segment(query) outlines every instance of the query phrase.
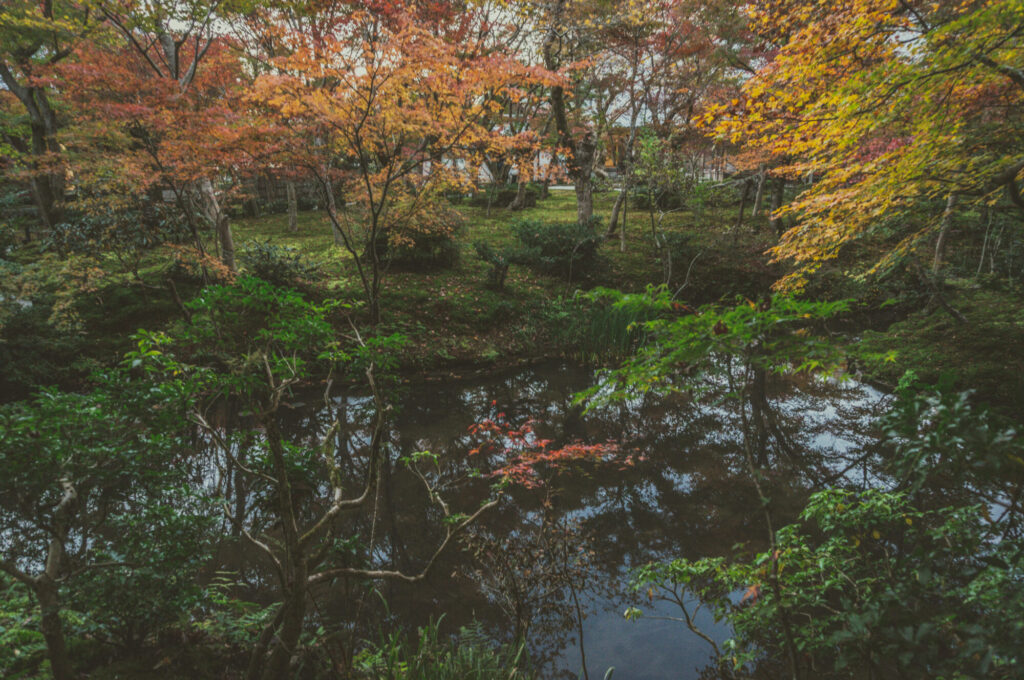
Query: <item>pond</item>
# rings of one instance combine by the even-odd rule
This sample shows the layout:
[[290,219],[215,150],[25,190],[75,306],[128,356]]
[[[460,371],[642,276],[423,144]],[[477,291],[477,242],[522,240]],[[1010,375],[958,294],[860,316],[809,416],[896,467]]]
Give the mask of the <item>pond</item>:
[[[353,520],[348,533],[373,537],[371,561],[414,572],[421,568],[439,542],[438,522],[420,481],[393,461],[424,449],[440,455],[446,498],[456,510],[472,510],[487,496],[490,479],[466,479],[474,460],[467,453],[480,441],[468,433],[469,426],[502,411],[513,425],[534,420],[536,435],[561,444],[578,440],[588,443],[617,442],[623,454],[633,454],[633,463],[583,467],[554,476],[540,489],[515,489],[460,540],[460,548],[446,551],[426,581],[412,585],[389,581],[375,584],[380,597],[358,584],[340,580],[316,596],[314,612],[325,621],[346,621],[354,638],[373,639],[375,631],[419,627],[443,615],[445,631],[477,623],[484,633],[504,640],[525,632],[532,658],[543,666],[544,677],[583,678],[583,657],[589,678],[602,678],[611,666],[617,679],[695,678],[711,657],[711,645],[682,624],[679,606],[629,589],[629,571],[650,561],[731,554],[740,545],[746,550],[764,549],[767,539],[757,492],[746,469],[741,422],[733,405],[679,395],[644,397],[582,413],[572,396],[594,383],[594,370],[555,361],[484,378],[453,379],[401,386],[390,433],[391,461],[372,516]],[[774,421],[787,445],[774,459],[768,478],[778,525],[793,520],[809,494],[836,479],[857,487],[875,482],[864,454],[876,439],[871,426],[885,400],[882,394],[866,385],[805,376],[774,379],[769,389]],[[368,398],[362,393],[334,395],[328,403],[293,403],[286,422],[288,432],[299,439],[321,435],[336,417],[344,424],[337,443],[340,450],[355,450],[368,439]],[[694,623],[714,641],[726,639],[729,630],[700,610]],[[628,621],[622,614],[632,604],[644,610],[640,620]]]

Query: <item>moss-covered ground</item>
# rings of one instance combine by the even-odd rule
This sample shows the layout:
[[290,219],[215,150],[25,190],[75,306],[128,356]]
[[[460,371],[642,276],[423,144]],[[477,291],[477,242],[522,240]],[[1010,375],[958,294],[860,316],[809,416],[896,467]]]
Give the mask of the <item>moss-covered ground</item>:
[[[580,318],[581,305],[573,299],[578,290],[600,285],[634,292],[663,281],[662,261],[654,249],[648,213],[638,209],[629,211],[624,253],[617,238],[602,243],[595,268],[571,281],[513,264],[503,290],[488,285],[489,265],[478,257],[472,244],[482,240],[498,248],[514,243],[513,223],[520,219],[569,222],[575,218],[575,194],[569,190],[552,190],[549,197],[523,212],[457,205],[466,225],[459,239],[460,258],[452,268],[388,271],[383,290],[381,332],[404,334],[410,341],[400,360],[405,372],[449,371],[556,355],[580,355],[582,337],[596,322]],[[945,370],[955,371],[961,386],[974,388],[989,402],[1024,405],[1024,321],[1019,292],[984,289],[971,281],[953,281],[950,300],[969,320],[961,325],[942,310],[929,311],[913,301],[879,310],[881,300],[902,294],[899,289],[849,283],[838,274],[810,288],[814,296],[859,298],[858,313],[843,331],[856,340],[849,349],[867,373],[883,384],[894,384],[904,370],[913,369],[929,381]],[[49,302],[6,322],[0,349],[0,389],[6,399],[22,398],[30,390],[45,384],[73,385],[94,369],[117,360],[130,346],[132,333],[139,328],[162,328],[181,314],[165,284],[170,254],[155,250],[141,264],[142,283],[121,272],[112,254],[100,260],[97,270],[106,272],[84,285],[65,273],[69,266],[50,256],[39,266],[39,245],[28,245],[7,254],[10,261],[46,270],[37,278],[50,293]],[[682,211],[666,215],[659,228],[683,241],[672,277],[673,289],[684,285],[680,299],[693,305],[737,296],[765,295],[784,269],[768,263],[765,252],[776,240],[763,217],[736,230],[736,204],[708,202],[700,212]],[[236,246],[240,253],[255,242],[294,247],[323,273],[305,287],[309,296],[360,301],[362,295],[351,256],[335,244],[324,212],[300,212],[296,231],[289,230],[285,214],[233,221]],[[615,196],[613,191],[595,194],[595,214],[607,219]],[[178,291],[185,300],[197,290],[197,284],[179,280]],[[76,291],[68,305],[68,288]],[[366,322],[356,311],[356,324]]]
[[950,304],[964,315],[966,323],[959,321],[942,309],[920,308],[882,330],[867,330],[853,346],[862,360],[867,373],[884,384],[895,385],[905,371],[912,370],[925,382],[937,382],[943,374],[951,375],[958,389],[973,389],[980,400],[991,404],[1011,415],[1024,405],[1024,313],[1018,292],[984,289],[968,279],[951,282]]
[[[599,285],[637,292],[662,280],[662,263],[652,244],[647,213],[629,213],[625,253],[621,251],[618,238],[601,245],[599,263],[592,271],[574,281],[543,275],[525,267],[512,265],[503,290],[495,290],[487,281],[489,266],[477,256],[471,243],[482,240],[500,249],[514,242],[512,225],[516,220],[571,221],[575,216],[575,194],[569,190],[552,190],[549,197],[523,212],[511,212],[506,209],[458,206],[465,219],[465,230],[460,239],[460,259],[454,267],[429,271],[389,271],[383,294],[383,329],[407,334],[411,342],[410,362],[425,369],[453,362],[464,363],[557,354],[566,350],[565,318],[576,290]],[[766,292],[778,273],[764,263],[763,251],[771,244],[765,224],[748,225],[734,235],[726,234],[735,219],[735,207],[710,207],[701,214],[682,212],[669,214],[660,225],[664,231],[686,235],[688,262],[676,263],[673,284],[681,286],[692,260],[689,282],[681,297],[691,302],[701,303],[736,294],[755,295]],[[361,293],[349,253],[333,244],[329,223],[323,213],[303,213],[294,232],[289,230],[284,216],[276,215],[235,222],[236,242],[264,241],[297,248],[322,265],[326,287],[334,293],[358,299]],[[594,213],[606,217],[610,214],[614,193],[597,193]]]

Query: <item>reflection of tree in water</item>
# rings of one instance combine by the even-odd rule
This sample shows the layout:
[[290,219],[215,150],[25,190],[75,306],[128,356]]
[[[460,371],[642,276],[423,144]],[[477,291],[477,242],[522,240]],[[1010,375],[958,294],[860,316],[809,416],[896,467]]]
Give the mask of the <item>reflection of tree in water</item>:
[[463,538],[463,544],[473,560],[463,568],[464,577],[473,582],[504,615],[512,632],[512,639],[527,641],[538,666],[545,666],[562,650],[573,634],[580,639],[582,622],[586,614],[580,600],[584,592],[592,592],[599,585],[594,582],[594,553],[578,522],[555,511],[550,494],[543,502],[541,510],[523,515],[520,525],[512,531],[503,534],[485,526],[474,527]]
[[[614,606],[618,616],[631,597],[626,591],[629,570],[654,559],[727,555],[738,542],[752,550],[765,547],[758,495],[743,461],[743,425],[734,408],[676,395],[647,395],[580,415],[571,396],[592,382],[592,371],[566,366],[546,366],[469,383],[411,386],[391,420],[381,488],[371,514],[338,518],[334,533],[351,539],[337,543],[337,563],[417,571],[439,538],[439,528],[421,483],[396,461],[414,451],[429,450],[441,456],[443,476],[437,481],[460,508],[473,508],[488,494],[489,480],[466,479],[473,462],[465,454],[473,445],[466,428],[484,417],[497,401],[513,421],[537,419],[537,435],[561,443],[578,437],[589,444],[614,439],[626,450],[642,453],[648,460],[628,469],[595,468],[584,474],[559,477],[557,498],[547,504],[544,492],[516,491],[466,536],[463,549],[446,552],[426,581],[413,585],[390,581],[376,584],[376,594],[364,580],[341,578],[313,589],[310,616],[327,631],[320,650],[334,667],[347,665],[354,650],[381,630],[414,629],[445,613],[445,626],[453,632],[475,620],[501,638],[528,637],[537,660],[548,660],[569,652],[579,636],[579,614],[599,615],[594,607]],[[862,426],[869,399],[853,398],[820,381],[807,382],[796,395],[785,380],[770,379],[766,385],[768,406],[800,458],[779,457],[764,480],[781,521],[794,516],[823,473],[858,452],[871,433]],[[315,442],[338,416],[343,425],[336,434],[339,460],[350,479],[360,480],[371,424],[367,397],[352,393],[333,400],[330,410],[296,403],[285,426],[291,442]],[[255,588],[266,588],[267,579],[250,574]],[[850,444],[829,448],[828,435]],[[807,417],[832,407],[828,417]]]

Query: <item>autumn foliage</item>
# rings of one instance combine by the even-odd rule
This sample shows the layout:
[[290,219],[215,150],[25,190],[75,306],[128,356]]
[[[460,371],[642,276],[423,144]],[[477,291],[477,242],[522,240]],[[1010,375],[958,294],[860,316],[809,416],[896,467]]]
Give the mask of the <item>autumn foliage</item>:
[[495,466],[487,475],[501,481],[531,489],[544,485],[550,478],[569,469],[576,469],[580,464],[587,463],[594,465],[615,465],[620,469],[627,469],[636,463],[633,454],[624,455],[616,443],[610,441],[591,445],[576,441],[560,446],[552,446],[553,440],[539,438],[534,431],[537,422],[531,419],[516,427],[510,423],[506,414],[499,411],[493,417],[484,419],[470,426],[468,432],[480,441],[468,454],[488,459]]
[[363,249],[384,237],[398,241],[414,239],[408,232],[433,225],[430,220],[415,219],[424,206],[445,189],[470,189],[477,180],[476,170],[486,158],[500,156],[525,168],[540,140],[531,129],[512,134],[487,123],[506,101],[521,101],[532,96],[529,86],[552,81],[556,76],[521,63],[512,55],[497,51],[483,54],[465,53],[463,47],[418,25],[414,11],[394,9],[384,16],[364,11],[354,12],[336,23],[331,33],[311,44],[301,32],[285,33],[278,38],[287,46],[286,55],[269,59],[274,71],[258,77],[248,100],[262,118],[282,133],[270,158],[302,169],[328,191],[336,179],[343,184],[346,198],[359,212],[328,210],[336,234],[356,260],[373,321],[379,320],[379,299],[384,267],[376,247],[364,257]]
[[783,283],[798,288],[803,280],[853,240],[895,230],[899,237],[874,267],[882,270],[929,242],[944,228],[944,207],[960,201],[980,207],[996,203],[1007,192],[1019,203],[1018,179],[1023,168],[1021,140],[1024,79],[1019,67],[1024,58],[1020,33],[1022,15],[1019,3],[1003,1],[940,3],[867,0],[845,3],[782,0],[748,5],[752,29],[770,48],[770,57],[744,85],[742,95],[709,111],[705,120],[723,139],[743,144],[747,152],[782,161],[779,173],[810,184],[783,212],[799,219],[771,252],[776,258],[793,260],[799,267]]

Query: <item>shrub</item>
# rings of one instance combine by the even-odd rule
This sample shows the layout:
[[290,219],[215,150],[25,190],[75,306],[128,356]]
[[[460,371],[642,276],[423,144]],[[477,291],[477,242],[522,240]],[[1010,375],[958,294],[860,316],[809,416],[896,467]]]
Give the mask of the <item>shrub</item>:
[[14,225],[14,220],[0,222],[0,258],[6,257],[21,240],[19,234]]
[[[518,186],[514,184],[490,184],[485,186],[468,200],[468,205],[475,207],[507,207],[515,198],[518,192]],[[525,207],[535,207],[539,196],[539,191],[532,185],[528,185],[525,194]]]
[[0,390],[3,400],[25,398],[37,387],[45,385],[67,384],[79,379],[93,367],[83,354],[88,348],[88,340],[82,335],[50,323],[56,301],[52,294],[45,293],[28,300],[24,306],[17,301],[0,312],[3,317],[0,321]]
[[80,313],[83,301],[93,301],[96,281],[75,275],[79,272],[69,266],[71,261],[59,262],[50,253],[25,266],[0,259],[0,402],[25,398],[39,386],[68,384],[82,378],[95,368],[90,357],[99,343],[85,334]]
[[464,230],[464,220],[461,215],[443,200],[443,194],[438,194],[426,197],[410,198],[397,204],[391,211],[390,222],[379,232],[376,245],[377,255],[381,260],[405,269],[420,270],[452,267],[458,263],[460,252],[458,237]]
[[[675,192],[660,193],[655,189],[654,197],[654,201],[656,208],[663,211],[677,210],[686,206],[687,198],[681,191]],[[651,196],[648,189],[645,185],[640,185],[633,188],[631,198],[631,207],[636,210],[648,210],[651,205]]]
[[48,245],[59,253],[76,253],[96,257],[111,254],[120,262],[123,270],[137,275],[143,257],[148,251],[168,243],[178,244],[190,241],[190,231],[182,214],[174,206],[143,199],[129,208],[113,206],[94,206],[87,212],[70,212],[65,222],[55,226],[51,233]]
[[510,260],[515,263],[527,265],[549,274],[561,275],[570,278],[575,275],[586,275],[593,269],[597,259],[597,252],[601,239],[594,228],[576,223],[549,223],[536,220],[522,220],[512,224],[513,232],[521,245],[512,255]]
[[6,573],[0,572],[0,676],[9,678],[18,677],[41,677],[35,674],[46,658],[46,645],[42,634],[39,630],[39,615],[27,587],[11,578]]
[[479,257],[491,266],[488,277],[488,283],[492,286],[499,290],[503,289],[508,270],[510,263],[510,254],[506,249],[500,252],[491,247],[488,243],[481,241],[474,242],[474,247]]
[[453,235],[436,234],[417,234],[410,239],[399,244],[392,244],[388,247],[386,259],[400,267],[413,270],[422,270],[454,267],[458,262],[460,255],[459,244]]
[[254,241],[246,244],[239,258],[241,263],[251,275],[278,286],[294,286],[302,282],[317,279],[321,274],[319,267],[305,258],[297,248],[273,244],[268,241],[262,242]]
[[[638,571],[634,584],[638,590],[672,595],[687,590],[733,626],[733,638],[723,644],[721,661],[737,672],[757,665],[758,677],[781,677],[796,660],[822,678],[860,678],[871,668],[877,677],[936,678],[1019,677],[1021,636],[1024,632],[1024,585],[1020,579],[1024,563],[1019,541],[998,538],[981,506],[922,511],[910,505],[904,494],[872,490],[859,493],[832,488],[812,495],[800,518],[803,522],[778,529],[776,550],[747,559],[710,558],[649,565]],[[747,591],[739,604],[733,593]]]
[[408,679],[427,680],[524,680],[535,676],[526,669],[525,645],[500,645],[488,639],[479,624],[461,629],[455,639],[446,639],[439,634],[440,621],[419,629],[416,642],[411,644],[402,633],[382,634],[379,643],[359,653],[355,661],[356,677],[392,680]]

